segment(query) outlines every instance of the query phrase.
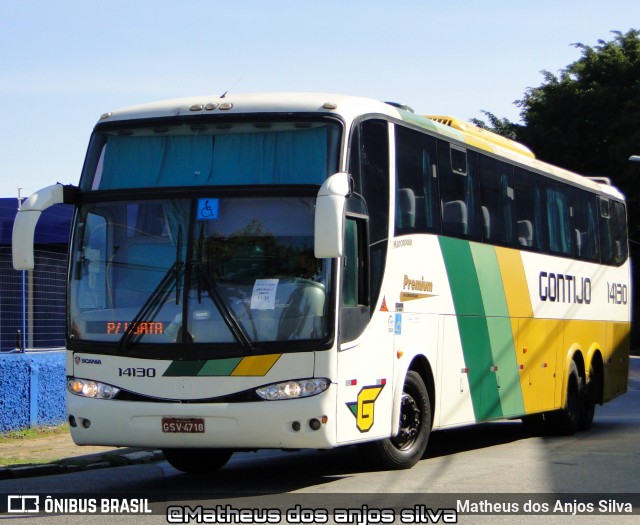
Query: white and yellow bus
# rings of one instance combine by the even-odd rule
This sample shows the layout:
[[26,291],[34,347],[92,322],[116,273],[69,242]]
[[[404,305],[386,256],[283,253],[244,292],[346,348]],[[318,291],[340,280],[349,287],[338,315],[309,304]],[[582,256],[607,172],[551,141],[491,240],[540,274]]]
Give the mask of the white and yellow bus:
[[104,114],[93,131],[79,186],[50,186],[29,197],[16,218],[13,242],[14,266],[25,270],[33,266],[32,236],[40,211],[61,201],[75,205],[69,265],[67,335],[68,417],[76,444],[159,447],[173,466],[188,473],[220,469],[236,450],[326,448],[356,444],[383,468],[409,468],[423,456],[431,431],[501,419],[518,419],[566,434],[590,427],[595,406],[626,392],[629,359],[630,283],[624,195],[604,180],[592,180],[537,161],[527,148],[450,117],[419,117],[404,106],[345,96],[314,94],[264,94],[172,100]]

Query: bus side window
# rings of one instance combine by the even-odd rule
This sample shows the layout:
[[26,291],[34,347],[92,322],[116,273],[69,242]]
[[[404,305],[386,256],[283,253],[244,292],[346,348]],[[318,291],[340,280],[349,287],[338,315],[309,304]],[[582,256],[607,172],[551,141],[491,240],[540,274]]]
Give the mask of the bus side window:
[[479,164],[480,174],[480,187],[483,237],[485,241],[493,244],[510,245],[514,244],[515,236],[514,230],[515,224],[515,201],[513,175],[513,169],[510,165],[480,154]]
[[[354,180],[354,192],[364,199],[368,217],[366,222],[368,234],[368,289],[370,294],[369,303],[372,315],[379,297],[386,261],[386,249],[388,240],[389,214],[389,124],[385,120],[371,119],[357,124],[352,135],[350,149],[349,170]],[[347,203],[349,211],[357,212],[350,202],[355,198],[354,194]]]
[[613,233],[614,241],[615,258],[614,263],[619,265],[625,262],[628,257],[627,230],[627,224],[626,209],[624,204],[620,202],[614,202],[613,205],[614,235]]
[[594,195],[588,192],[575,188],[569,188],[569,194],[571,214],[571,233],[574,237],[573,254],[574,257],[584,260],[599,262],[599,253],[597,213],[597,201]]
[[599,218],[600,245],[602,256],[602,262],[605,264],[611,264],[613,261],[613,243],[611,223],[610,219],[611,215],[610,204],[610,200],[603,197],[599,197]]
[[571,212],[566,187],[554,184],[548,184],[545,190],[546,202],[546,212],[549,240],[549,248],[551,253],[569,256],[573,255],[573,247],[575,240],[570,227],[571,220],[570,217]]
[[626,210],[623,203],[610,200],[601,196],[599,199],[600,217],[600,239],[602,258],[602,263],[618,265],[622,264],[628,258],[627,231]]
[[481,240],[481,228],[477,166],[477,154],[439,139],[438,144],[438,167],[440,182],[440,194],[442,210],[442,231],[444,235],[475,240]]
[[535,251],[543,252],[547,251],[546,222],[546,214],[544,203],[543,178],[529,171],[519,168],[515,168],[515,191],[516,213],[516,226],[518,238],[518,244],[520,248],[529,248]]
[[436,164],[436,139],[419,132],[396,125],[395,130],[396,172],[396,212],[395,235],[430,232],[440,233],[440,215],[438,197],[438,184]]

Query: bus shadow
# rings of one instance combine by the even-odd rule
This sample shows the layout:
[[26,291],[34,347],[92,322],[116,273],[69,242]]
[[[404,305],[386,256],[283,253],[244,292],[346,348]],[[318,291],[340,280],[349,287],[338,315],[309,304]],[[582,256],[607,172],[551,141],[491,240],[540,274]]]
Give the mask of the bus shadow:
[[255,452],[237,452],[226,466],[218,471],[199,475],[181,473],[163,462],[158,465],[164,470],[164,476],[144,482],[134,489],[147,493],[160,493],[176,501],[182,501],[191,499],[206,500],[214,504],[219,500],[243,500],[250,497],[285,494],[307,488],[331,483],[365,470],[361,457],[354,446],[330,450],[304,450],[287,452],[279,450],[263,450]]
[[[274,504],[282,497],[283,505],[292,503],[291,494],[300,496],[299,492],[312,487],[329,486],[337,481],[350,478],[362,473],[382,471],[368,463],[355,445],[331,450],[305,450],[286,452],[278,450],[263,450],[256,452],[237,452],[224,468],[219,471],[203,475],[190,475],[179,472],[163,461],[158,464],[164,475],[136,483],[129,490],[153,495],[150,500],[185,502],[194,501],[216,505],[223,502],[249,506],[267,495]],[[560,436],[532,433],[518,420],[487,423],[434,432],[430,437],[429,445],[422,461],[455,455],[459,453],[498,446],[532,438],[555,440],[563,440]],[[589,439],[597,444],[600,440],[610,438],[612,432],[625,432],[629,430],[628,425],[602,424],[595,422],[591,432],[580,432],[564,439]]]
[[[285,494],[303,489],[325,485],[366,472],[375,472],[381,470],[371,465],[354,445],[331,450],[307,450],[284,452],[279,450],[236,453],[225,467],[219,471],[204,475],[189,475],[178,472],[167,464],[161,464],[165,474],[162,478],[148,481],[137,489],[148,492],[170,493],[172,499],[179,500],[194,498],[215,501],[220,498],[234,500],[260,494]],[[461,452],[499,445],[530,437],[519,421],[491,423],[435,432],[431,435],[429,445],[423,460],[455,454]]]
[[475,450],[505,444],[532,437],[534,434],[526,430],[520,420],[485,423],[471,426],[438,431],[431,434],[428,447],[424,458],[433,458],[451,455],[461,452]]

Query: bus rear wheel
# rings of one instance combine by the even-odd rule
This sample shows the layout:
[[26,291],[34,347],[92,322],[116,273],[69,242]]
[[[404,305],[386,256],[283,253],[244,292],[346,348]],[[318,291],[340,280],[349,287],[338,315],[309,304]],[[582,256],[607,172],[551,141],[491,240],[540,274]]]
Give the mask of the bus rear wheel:
[[589,367],[588,380],[584,387],[584,396],[580,417],[579,430],[590,430],[595,413],[595,407],[600,401],[602,394],[602,370],[601,366],[594,366],[593,361]]
[[361,448],[367,459],[373,462],[377,466],[387,469],[404,469],[413,467],[422,457],[426,449],[431,429],[431,406],[428,392],[420,375],[414,371],[409,371],[405,379],[401,401],[399,428],[398,434],[393,437],[365,444]]
[[170,448],[162,450],[164,456],[171,466],[183,472],[191,474],[204,474],[214,472],[223,467],[228,461],[233,453],[233,450],[221,449],[204,449],[194,448],[190,449],[182,448]]
[[550,414],[554,431],[562,435],[570,435],[575,434],[579,427],[581,413],[583,409],[583,398],[584,394],[583,381],[578,371],[577,366],[573,360],[570,366],[568,378],[567,390],[564,408]]

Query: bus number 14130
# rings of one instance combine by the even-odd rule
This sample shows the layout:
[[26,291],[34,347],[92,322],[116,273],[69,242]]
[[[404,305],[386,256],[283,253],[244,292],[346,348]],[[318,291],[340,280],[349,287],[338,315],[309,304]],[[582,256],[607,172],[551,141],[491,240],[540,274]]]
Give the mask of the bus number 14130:
[[156,377],[156,368],[150,368],[138,367],[136,368],[130,367],[128,368],[118,368],[118,375],[128,377],[137,377],[141,378],[145,377],[149,377],[151,378]]
[[608,302],[615,304],[622,304],[626,305],[628,301],[628,289],[626,284],[616,283],[611,283],[607,282],[608,292]]

